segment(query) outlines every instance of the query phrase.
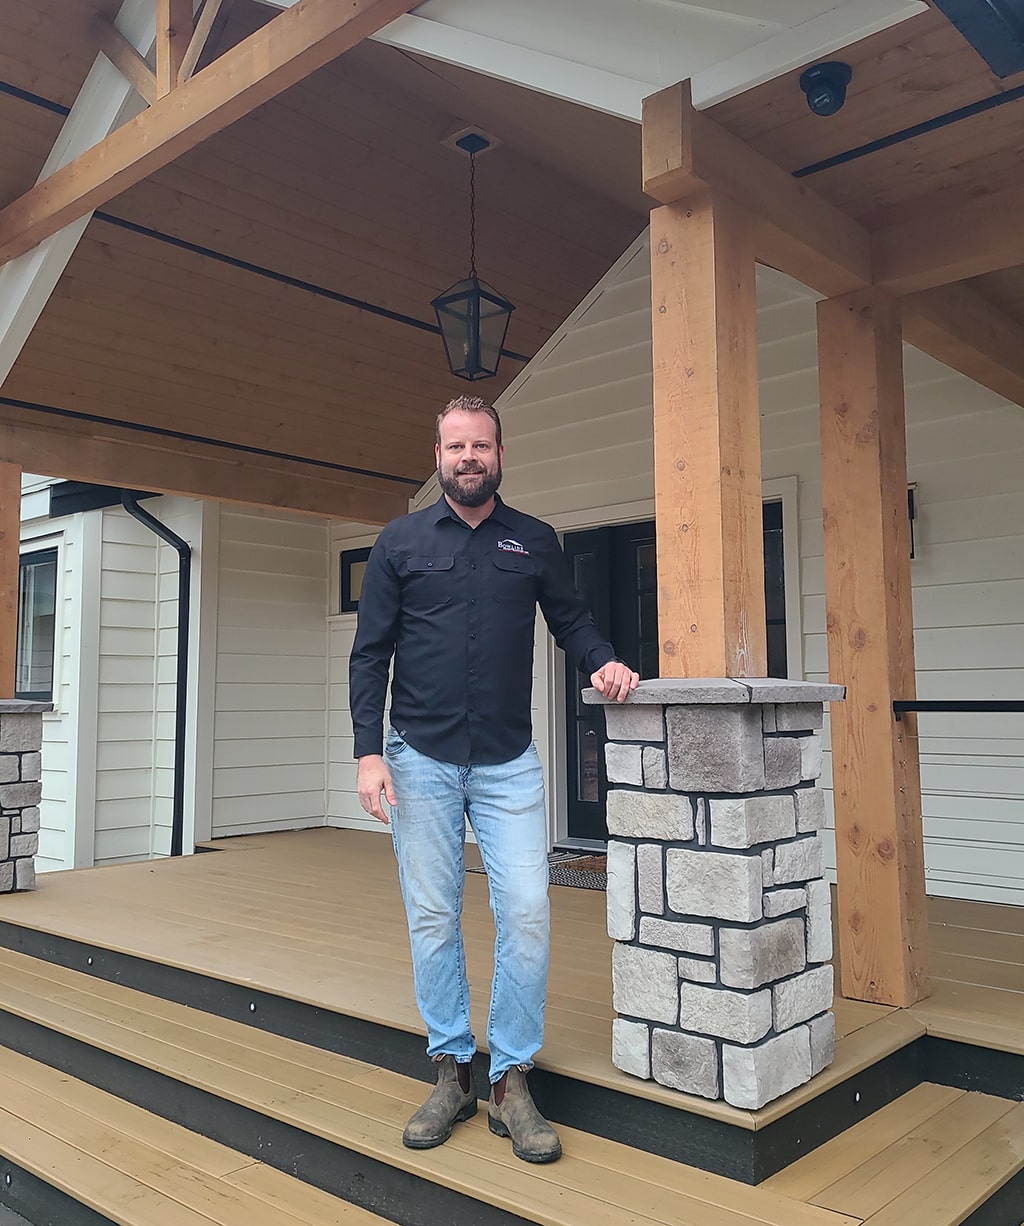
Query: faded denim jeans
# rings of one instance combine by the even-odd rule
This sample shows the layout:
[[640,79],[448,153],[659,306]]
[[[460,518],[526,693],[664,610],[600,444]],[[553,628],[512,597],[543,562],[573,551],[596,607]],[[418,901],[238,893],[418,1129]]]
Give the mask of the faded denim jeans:
[[428,1055],[452,1054],[460,1063],[469,1061],[475,1051],[461,922],[465,868],[465,821],[469,819],[486,869],[496,932],[493,981],[487,1032],[492,1084],[512,1065],[529,1065],[542,1043],[549,951],[549,919],[547,841],[542,767],[534,745],[509,763],[465,767],[441,762],[421,754],[390,728],[384,753],[397,796],[391,824],[408,922],[417,1001],[428,1035]]

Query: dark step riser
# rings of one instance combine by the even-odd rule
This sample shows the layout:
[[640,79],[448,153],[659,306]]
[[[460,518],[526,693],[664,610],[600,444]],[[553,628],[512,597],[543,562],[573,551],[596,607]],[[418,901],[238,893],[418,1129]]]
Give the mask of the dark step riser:
[[[10,1161],[0,1153],[0,1226],[21,1222],[26,1226],[116,1226],[115,1222],[80,1203],[65,1193]],[[4,1209],[10,1209],[17,1217],[8,1216]]]
[[[4,1046],[101,1089],[150,1112],[233,1149],[402,1226],[528,1226],[525,1219],[353,1151],[178,1080],[6,1012],[0,1010],[0,1032]],[[81,1218],[81,1226],[98,1226],[105,1218]],[[78,1219],[55,1220],[54,1226],[79,1226]]]
[[[759,1183],[857,1123],[925,1080],[1024,1101],[1024,1057],[928,1037],[916,1041],[756,1132],[604,1087],[538,1069],[531,1073],[531,1086],[540,1109],[555,1122],[750,1184]],[[0,921],[0,946],[153,995],[422,1080],[433,1079],[420,1036],[191,972]],[[474,1066],[479,1090],[487,1095],[487,1058],[479,1054]]]

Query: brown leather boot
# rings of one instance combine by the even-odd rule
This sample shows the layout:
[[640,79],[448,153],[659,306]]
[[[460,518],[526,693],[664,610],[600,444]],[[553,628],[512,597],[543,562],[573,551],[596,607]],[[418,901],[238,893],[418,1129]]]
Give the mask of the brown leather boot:
[[403,1133],[403,1144],[408,1148],[425,1149],[441,1145],[450,1137],[455,1123],[469,1119],[478,1111],[470,1064],[462,1066],[468,1073],[469,1090],[463,1090],[459,1078],[459,1067],[452,1054],[433,1058],[438,1065],[437,1083],[427,1100],[410,1118]]
[[538,1164],[552,1162],[561,1157],[562,1149],[556,1132],[541,1116],[534,1103],[527,1084],[525,1066],[513,1066],[492,1087],[488,1110],[490,1131],[496,1135],[511,1138],[514,1155],[525,1161]]

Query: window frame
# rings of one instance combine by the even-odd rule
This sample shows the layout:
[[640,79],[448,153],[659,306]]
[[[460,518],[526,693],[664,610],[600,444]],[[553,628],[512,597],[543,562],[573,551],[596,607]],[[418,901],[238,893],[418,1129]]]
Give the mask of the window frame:
[[16,674],[15,696],[18,700],[54,703],[54,695],[58,692],[59,630],[59,621],[61,614],[61,569],[62,552],[59,540],[47,535],[46,537],[21,541],[19,558],[18,609],[18,633],[15,662],[16,670],[20,662],[22,622],[21,617],[22,583],[23,577],[31,561],[39,561],[48,555],[52,557],[54,569],[54,585],[53,637],[51,645],[50,678],[51,682],[49,690],[29,690],[18,687]]

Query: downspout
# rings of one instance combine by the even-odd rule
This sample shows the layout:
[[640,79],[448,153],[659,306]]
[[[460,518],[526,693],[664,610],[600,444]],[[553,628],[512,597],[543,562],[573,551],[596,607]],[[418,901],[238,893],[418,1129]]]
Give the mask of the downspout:
[[120,489],[121,505],[128,513],[176,550],[179,561],[177,659],[175,697],[175,728],[171,843],[170,856],[181,856],[183,851],[185,751],[186,739],[186,703],[188,679],[188,661],[191,563],[192,555],[191,547],[164,524],[139,505],[135,491]]

